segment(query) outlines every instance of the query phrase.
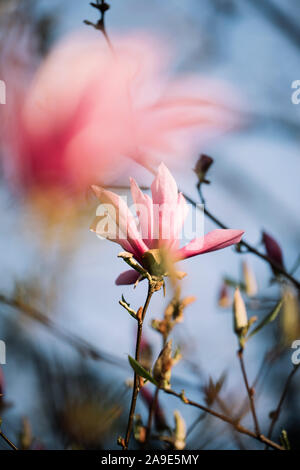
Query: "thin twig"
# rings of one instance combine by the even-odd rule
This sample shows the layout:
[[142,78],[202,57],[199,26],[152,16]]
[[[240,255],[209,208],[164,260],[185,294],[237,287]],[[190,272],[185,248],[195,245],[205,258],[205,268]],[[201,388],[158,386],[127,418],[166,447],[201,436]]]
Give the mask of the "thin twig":
[[0,437],[10,446],[12,450],[18,450],[18,449],[7,437],[1,430],[0,432]]
[[262,434],[258,435],[252,431],[251,431],[232,419],[227,416],[213,410],[202,405],[187,398],[182,394],[176,392],[171,389],[163,389],[164,392],[175,397],[179,398],[186,404],[197,408],[229,424],[230,424],[239,432],[255,439],[277,450],[286,450],[282,446],[271,440]]
[[[287,395],[288,390],[291,382],[295,374],[299,368],[300,364],[297,364],[293,369],[289,375],[286,382],[282,393],[277,407],[275,411],[272,414],[272,419],[269,430],[268,434],[268,438],[271,439],[274,428],[277,421],[281,412],[282,406]],[[268,445],[265,447],[268,448]]]
[[[139,391],[139,382],[140,378],[136,372],[134,374],[134,384],[131,403],[128,421],[125,439],[123,449],[127,451],[129,443],[132,429],[135,410],[138,395]],[[139,363],[140,355],[140,347],[142,335],[143,322],[153,293],[154,292],[150,281],[149,280],[147,297],[144,305],[141,318],[138,321],[138,325],[136,343],[135,360]]]
[[[300,282],[296,279],[281,266],[276,263],[276,262],[266,255],[257,250],[257,249],[244,240],[240,241],[240,245],[247,249],[247,251],[255,255],[265,261],[276,271],[288,279],[300,290]],[[206,216],[222,229],[228,229],[228,227],[215,216],[204,206],[204,212]],[[194,206],[200,208],[193,199],[188,196],[184,194],[184,197]],[[200,199],[202,204],[206,204],[202,194],[201,189],[198,184],[198,188]]]
[[258,437],[261,434],[259,425],[256,412],[254,398],[254,393],[253,389],[250,388],[245,367],[243,353],[243,348],[241,348],[238,352],[238,356],[240,363],[241,368],[243,377],[248,395],[252,414],[254,423],[255,432]]
[[103,0],[97,0],[97,3],[91,3],[91,7],[92,6],[98,10],[100,14],[100,19],[96,22],[98,23],[92,23],[91,21],[85,20],[84,23],[89,26],[91,26],[100,31],[101,31],[108,45],[112,52],[114,52],[114,50],[111,42],[106,30],[105,21],[105,15],[108,10],[109,10],[110,6]]
[[0,302],[19,311],[20,313],[24,314],[29,318],[38,322],[46,328],[46,329],[57,337],[77,350],[79,354],[90,358],[94,360],[104,361],[111,364],[123,367],[122,360],[118,357],[100,350],[90,344],[82,338],[70,332],[54,323],[48,316],[36,309],[17,300],[8,298],[0,294]]

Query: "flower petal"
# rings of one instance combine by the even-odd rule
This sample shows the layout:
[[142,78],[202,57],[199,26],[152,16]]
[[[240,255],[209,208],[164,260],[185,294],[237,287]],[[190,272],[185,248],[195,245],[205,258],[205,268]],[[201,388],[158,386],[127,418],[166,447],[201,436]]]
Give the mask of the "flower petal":
[[131,187],[131,191],[137,214],[139,218],[140,224],[141,233],[143,240],[150,249],[153,235],[153,204],[152,200],[148,195],[143,193],[134,179],[130,177]]
[[177,206],[175,210],[175,219],[174,234],[174,238],[172,242],[169,246],[172,251],[178,250],[179,248],[180,242],[179,237],[184,224],[186,218],[188,214],[189,208],[185,198],[182,193],[179,193],[178,198]]
[[153,202],[154,224],[154,236],[158,241],[157,246],[165,245],[170,246],[175,238],[176,230],[178,191],[177,185],[175,180],[165,165],[162,162],[159,167],[158,172],[151,186]]
[[174,204],[177,202],[178,194],[178,190],[177,185],[175,180],[168,169],[164,163],[161,163],[158,169],[158,172],[151,186],[152,195],[153,203],[158,205],[167,204]]
[[135,283],[139,277],[140,275],[138,272],[132,269],[131,269],[124,272],[119,275],[115,282],[116,285],[130,285]]
[[105,232],[98,232],[98,223],[95,230],[94,225],[90,228],[100,235],[120,244],[125,250],[130,251],[139,260],[140,258],[148,249],[140,236],[133,216],[126,203],[121,197],[114,193],[97,186],[91,186],[103,206],[100,205],[98,209],[101,209],[101,216],[97,218],[103,219],[102,227],[105,227]]
[[178,259],[184,259],[192,257],[197,255],[219,250],[240,242],[241,238],[245,231],[237,230],[225,229],[218,229],[208,233],[203,237],[197,238],[192,241],[178,251],[176,257]]

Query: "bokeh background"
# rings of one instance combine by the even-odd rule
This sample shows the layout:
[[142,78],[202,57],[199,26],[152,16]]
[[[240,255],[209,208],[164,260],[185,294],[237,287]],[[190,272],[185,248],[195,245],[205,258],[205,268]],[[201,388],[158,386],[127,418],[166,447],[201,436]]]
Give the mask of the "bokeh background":
[[[84,202],[68,201],[61,217],[60,198],[53,208],[47,194],[42,201],[26,196],[16,188],[8,176],[4,128],[1,124],[1,154],[2,168],[0,192],[0,258],[1,274],[0,337],[7,345],[7,364],[2,366],[5,396],[2,400],[1,416],[4,429],[11,439],[24,447],[52,449],[73,448],[117,448],[116,437],[124,434],[131,392],[125,382],[132,376],[126,355],[134,353],[135,323],[118,304],[122,294],[135,308],[143,304],[146,286],[141,285],[136,289],[115,286],[114,280],[123,268],[116,245],[98,239],[89,229],[97,204],[88,192],[83,195]],[[212,184],[204,188],[207,207],[230,227],[245,230],[247,240],[263,252],[262,230],[269,232],[281,245],[287,270],[292,269],[300,253],[299,184],[300,165],[299,152],[300,106],[291,103],[292,81],[299,79],[300,7],[298,0],[171,0],[167,1],[113,0],[106,16],[106,27],[112,42],[115,35],[143,31],[162,39],[173,52],[172,76],[194,72],[208,79],[226,82],[238,97],[235,104],[239,125],[229,132],[202,137],[196,152],[188,158],[185,154],[167,162],[180,187],[199,201],[196,187],[197,179],[193,169],[200,153],[211,155],[215,161],[209,175]],[[187,309],[184,323],[176,328],[173,335],[174,342],[181,345],[184,357],[174,370],[173,386],[178,390],[184,388],[191,398],[203,402],[210,376],[214,381],[227,374],[220,396],[230,410],[239,410],[246,396],[236,356],[237,342],[233,333],[231,308],[220,308],[218,300],[224,277],[241,280],[241,263],[246,260],[255,274],[259,290],[254,300],[247,299],[249,313],[261,318],[274,306],[282,291],[278,283],[271,282],[273,275],[268,264],[249,254],[237,254],[234,249],[229,249],[187,261],[183,267],[189,274],[183,282],[184,295],[196,295],[197,301]],[[39,64],[57,41],[71,32],[88,29],[83,20],[97,21],[97,13],[87,1],[55,0],[24,1],[0,0],[0,79],[4,79],[8,68],[13,66],[13,81],[7,81],[8,99],[12,99],[30,74],[27,64]],[[269,413],[276,406],[285,380],[291,369],[292,340],[299,338],[299,303],[294,293],[295,314],[292,332],[284,330],[280,318],[248,343],[245,361],[252,382],[264,362],[257,390],[257,410],[262,427],[266,433],[269,422]],[[205,418],[189,431],[186,448],[227,449],[262,447],[246,437],[236,438],[227,426],[211,418]],[[296,375],[275,431],[277,439],[281,428],[286,428],[293,446],[299,445],[299,379]],[[170,297],[170,290],[165,300],[160,292],[154,297],[144,334],[155,359],[160,351],[161,338],[149,325],[151,319],[161,317]],[[200,414],[170,397],[160,396],[168,424],[173,425],[173,408],[180,409],[189,429]],[[147,171],[137,165],[126,168],[114,179],[113,184],[127,185],[130,174],[142,184],[149,187],[153,178]],[[144,417],[147,413],[147,404],[141,400],[137,409]],[[15,55],[10,53],[9,40],[17,37]],[[205,232],[215,228],[212,222],[205,220]],[[244,418],[245,425],[253,426],[249,412]],[[0,109],[2,124],[8,104]],[[33,50],[27,45],[32,39],[35,45]]]

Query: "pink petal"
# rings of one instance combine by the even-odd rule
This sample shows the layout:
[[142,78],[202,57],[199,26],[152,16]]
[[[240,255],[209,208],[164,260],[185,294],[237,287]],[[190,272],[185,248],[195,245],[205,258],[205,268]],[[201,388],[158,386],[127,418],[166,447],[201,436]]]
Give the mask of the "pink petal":
[[186,218],[188,214],[188,209],[189,211],[188,205],[182,193],[181,192],[178,196],[178,200],[175,214],[176,217],[174,229],[174,240],[169,244],[169,248],[173,251],[178,250],[179,248],[180,242],[179,237],[181,233]]
[[124,272],[119,275],[115,282],[116,285],[130,285],[135,283],[139,277],[140,275],[138,272],[132,269],[131,269]]
[[168,169],[164,163],[161,163],[158,169],[158,172],[151,186],[152,195],[153,203],[158,205],[165,204],[174,204],[177,202],[178,194],[178,190],[177,185],[175,180]]
[[150,249],[153,235],[153,204],[152,200],[148,195],[143,193],[136,182],[133,178],[130,179],[131,185],[131,190],[132,196],[134,201],[137,214],[139,218],[140,224],[141,233],[143,240]]
[[179,250],[178,250],[176,258],[180,259],[184,259],[192,257],[197,255],[219,250],[240,242],[241,238],[245,231],[226,229],[228,230],[218,229],[208,233],[203,237],[195,239]]
[[177,234],[178,236],[183,227],[185,221],[188,214],[189,208],[185,198],[182,193],[179,193],[178,197],[177,208]]
[[[109,229],[111,229],[111,233],[106,234],[106,238],[118,243],[126,250],[131,252],[138,260],[148,249],[148,248],[140,237],[134,218],[129,209],[125,201],[121,197],[114,193],[103,189],[97,186],[91,186],[100,201],[104,205],[107,212],[106,219],[110,224]],[[97,231],[97,225],[95,229],[92,225],[92,230]],[[101,232],[100,235],[104,235]]]
[[159,167],[158,172],[151,186],[153,202],[154,222],[154,236],[158,241],[158,246],[163,244],[168,245],[172,244],[175,238],[176,228],[177,214],[178,188],[175,180],[165,165],[162,162]]

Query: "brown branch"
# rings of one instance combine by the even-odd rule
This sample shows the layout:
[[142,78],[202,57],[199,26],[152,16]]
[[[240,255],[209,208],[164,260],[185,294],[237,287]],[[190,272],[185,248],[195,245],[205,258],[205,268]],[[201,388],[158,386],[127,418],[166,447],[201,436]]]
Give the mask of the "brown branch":
[[229,417],[204,406],[187,398],[182,394],[176,392],[171,389],[167,390],[168,389],[162,389],[165,393],[169,394],[181,399],[185,404],[195,407],[233,426],[235,430],[241,433],[253,438],[258,441],[268,445],[274,449],[279,450],[286,450],[282,446],[271,440],[262,434],[258,435],[252,431],[249,430],[240,424]]
[[283,32],[286,37],[291,40],[293,44],[300,48],[300,29],[297,23],[290,17],[281,9],[274,3],[269,0],[248,0],[248,3],[250,3],[254,6],[279,29]]
[[[132,428],[137,399],[139,391],[139,382],[140,378],[136,372],[134,374],[134,384],[129,415],[127,427],[126,434],[123,446],[123,449],[126,450],[128,449]],[[147,297],[143,308],[142,313],[138,319],[138,325],[136,343],[135,360],[139,363],[140,355],[140,347],[142,335],[143,323],[150,301],[154,292],[151,281],[149,281]]]
[[[240,241],[240,245],[247,249],[247,251],[255,255],[265,261],[276,271],[288,279],[294,284],[296,288],[300,290],[300,282],[296,279],[281,266],[276,263],[276,262],[266,255],[257,250],[257,249],[244,240]],[[206,208],[204,208],[204,212],[206,216],[222,229],[228,229],[228,227],[215,216]],[[197,204],[193,199],[188,196],[184,194],[184,196],[188,202],[189,202],[197,208],[200,208]],[[202,204],[206,204],[202,194],[201,189],[198,184],[199,194]]]
[[[272,419],[269,430],[268,434],[268,438],[271,439],[274,428],[277,421],[281,412],[282,406],[287,395],[290,384],[292,380],[300,365],[300,364],[295,366],[289,375],[286,382],[277,407],[275,411],[272,414]],[[267,443],[266,448],[268,448],[268,444]]]
[[18,449],[7,437],[1,430],[0,432],[0,437],[9,445],[11,449],[17,451],[15,450],[19,450]]
[[243,354],[243,349],[241,348],[238,352],[238,356],[240,363],[241,368],[244,381],[246,388],[248,394],[251,412],[253,417],[255,432],[258,437],[261,434],[259,425],[256,412],[254,398],[254,392],[253,388],[250,388],[246,371]]
[[105,15],[108,10],[109,10],[110,6],[103,0],[95,0],[98,2],[96,3],[91,3],[89,4],[98,10],[100,14],[100,19],[96,22],[98,23],[94,23],[88,20],[84,20],[84,23],[89,26],[91,26],[100,31],[103,35],[108,45],[112,52],[114,52],[114,50],[111,42],[106,30],[105,21]]

